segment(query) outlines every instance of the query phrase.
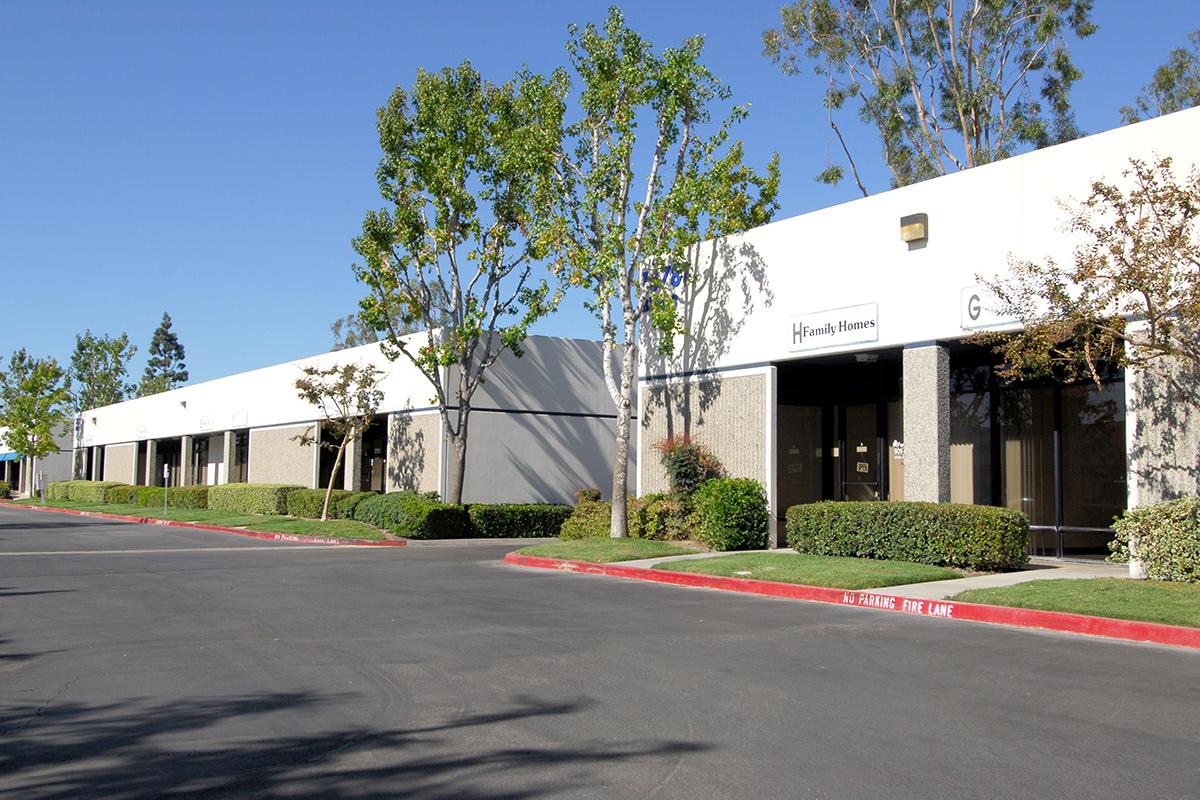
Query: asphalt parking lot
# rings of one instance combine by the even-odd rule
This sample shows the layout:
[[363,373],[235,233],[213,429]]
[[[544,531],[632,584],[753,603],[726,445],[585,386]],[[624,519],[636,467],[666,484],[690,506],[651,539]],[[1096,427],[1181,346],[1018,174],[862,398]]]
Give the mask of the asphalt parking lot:
[[502,797],[859,798],[1195,797],[1200,780],[1200,653],[823,605],[516,568],[498,563],[510,545],[448,543],[397,548],[347,548],[269,543],[217,533],[0,508],[0,796],[18,798],[498,798]]

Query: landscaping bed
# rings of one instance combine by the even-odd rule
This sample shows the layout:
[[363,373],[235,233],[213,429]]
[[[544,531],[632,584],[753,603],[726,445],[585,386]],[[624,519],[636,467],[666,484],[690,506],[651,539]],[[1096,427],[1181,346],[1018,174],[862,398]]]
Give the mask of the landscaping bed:
[[1160,581],[1140,581],[1116,578],[1093,578],[1089,579],[1065,579],[1032,581],[1008,587],[967,590],[948,599],[964,602],[1073,613],[1111,618],[1200,628],[1200,585]]
[[654,565],[653,569],[683,572],[853,590],[962,578],[963,571],[901,561],[889,561],[847,557],[821,556],[787,553],[745,553],[711,558],[667,562]]
[[699,547],[681,543],[629,538],[614,539],[597,537],[579,540],[556,542],[526,547],[516,551],[517,555],[598,563],[608,563],[702,552]]

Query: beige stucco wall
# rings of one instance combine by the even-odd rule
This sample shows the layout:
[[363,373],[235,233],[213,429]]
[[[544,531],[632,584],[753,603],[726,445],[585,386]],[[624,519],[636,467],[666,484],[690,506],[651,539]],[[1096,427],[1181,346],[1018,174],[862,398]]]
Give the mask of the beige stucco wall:
[[409,490],[422,492],[438,490],[441,451],[440,442],[440,416],[436,413],[411,414],[395,413],[389,416],[387,483],[387,491]]
[[1200,494],[1200,394],[1195,387],[1200,386],[1200,375],[1164,360],[1158,365],[1164,368],[1169,365],[1177,384],[1173,386],[1164,376],[1134,369],[1127,370],[1126,415],[1131,505],[1146,505],[1161,501]]
[[766,447],[767,441],[766,394],[769,389],[766,375],[757,374],[732,377],[717,376],[643,385],[638,457],[641,473],[640,490],[642,494],[668,491],[669,485],[653,446],[667,436],[687,433],[714,453],[724,466],[729,476],[753,478],[766,485]]
[[279,483],[313,487],[315,483],[315,461],[319,450],[314,446],[304,447],[292,438],[303,434],[310,426],[251,430],[249,446],[248,483]]
[[104,460],[103,480],[133,484],[137,483],[137,458],[138,446],[136,442],[127,444],[107,445],[104,449],[105,453]]

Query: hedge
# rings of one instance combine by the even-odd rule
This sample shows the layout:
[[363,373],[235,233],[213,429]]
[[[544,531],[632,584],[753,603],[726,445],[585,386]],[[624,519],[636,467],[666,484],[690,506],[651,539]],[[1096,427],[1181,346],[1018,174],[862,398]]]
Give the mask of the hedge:
[[[559,535],[560,539],[571,540],[590,538],[609,537],[611,530],[611,502],[607,500],[590,499],[586,495],[579,500],[570,517],[563,522]],[[630,538],[642,538],[646,536],[644,508],[647,500],[631,496],[627,498],[627,531]]]
[[573,513],[572,506],[549,504],[478,504],[469,506],[469,516],[472,529],[470,535],[485,538],[524,538],[557,537],[564,523]]
[[861,557],[983,570],[1016,569],[1028,561],[1028,520],[1023,514],[1012,509],[976,505],[891,501],[875,502],[823,502],[790,507],[786,514],[787,542],[799,552],[821,555]]
[[243,513],[269,515],[287,515],[287,495],[304,487],[286,484],[264,484],[236,483],[218,485],[209,487],[208,498],[209,509],[232,511]]
[[[292,516],[313,519],[320,519],[326,493],[326,489],[301,489],[288,493],[286,500],[287,514]],[[334,489],[331,494],[330,501],[330,518],[333,518],[333,511],[335,503],[357,493],[351,491]]]
[[469,535],[470,523],[466,508],[461,505],[444,504],[410,492],[398,492],[374,496],[359,503],[354,513],[355,519],[375,527],[388,530],[408,538],[423,539],[462,538]]
[[685,540],[691,538],[697,522],[686,499],[674,494],[656,493],[647,495],[639,499],[629,512],[631,516],[636,516],[635,526],[640,531],[639,535],[643,538],[655,540]]
[[67,486],[67,500],[84,503],[103,503],[106,489],[122,484],[115,481],[80,481],[70,481]]
[[692,502],[697,523],[696,534],[698,539],[718,551],[761,549],[767,546],[769,514],[765,490],[758,481],[747,478],[719,478],[704,482],[695,493]]
[[72,481],[55,481],[49,482],[45,485],[45,496],[47,500],[64,501],[69,499],[69,487]]
[[330,512],[330,517],[334,519],[354,519],[355,511],[360,504],[370,498],[380,496],[374,492],[351,492],[340,499],[331,499]]
[[1143,563],[1148,577],[1157,580],[1200,583],[1200,498],[1188,497],[1127,510],[1113,525],[1119,536],[1108,545],[1113,552],[1109,560],[1126,561],[1130,558],[1129,539],[1136,539],[1135,552],[1137,560]]
[[10,497],[11,493],[11,485],[6,481],[0,480],[0,499],[6,499]]

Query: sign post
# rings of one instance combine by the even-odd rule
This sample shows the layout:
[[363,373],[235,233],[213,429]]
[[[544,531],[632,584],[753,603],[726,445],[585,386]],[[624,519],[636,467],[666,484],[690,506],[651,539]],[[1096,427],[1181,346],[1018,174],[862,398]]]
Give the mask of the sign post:
[[167,509],[167,497],[169,490],[170,466],[168,463],[164,463],[163,469],[164,489],[164,503],[163,510],[165,519]]

